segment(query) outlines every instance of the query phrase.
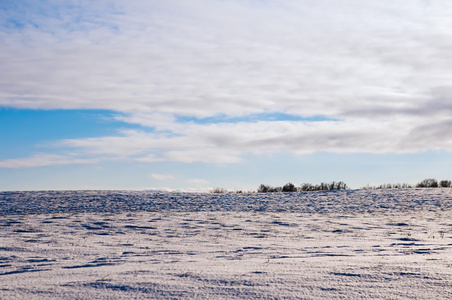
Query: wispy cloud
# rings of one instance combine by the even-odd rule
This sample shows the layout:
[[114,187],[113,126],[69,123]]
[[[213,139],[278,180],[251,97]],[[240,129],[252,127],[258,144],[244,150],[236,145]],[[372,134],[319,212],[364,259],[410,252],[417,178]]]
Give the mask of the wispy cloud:
[[11,159],[0,161],[0,168],[17,168],[38,167],[56,165],[81,164],[94,164],[99,162],[99,159],[89,158],[80,158],[61,155],[41,154],[37,154],[30,157],[25,158]]
[[222,164],[241,162],[244,154],[262,154],[288,151],[299,154],[308,154],[316,152],[349,153],[410,153],[431,150],[452,150],[452,136],[449,132],[450,122],[420,123],[416,125],[416,118],[406,120],[379,122],[369,120],[304,122],[296,121],[273,121],[209,124],[197,124],[171,125],[172,133],[168,135],[160,133],[131,130],[125,131],[119,136],[64,140],[59,143],[63,149],[71,148],[71,153],[66,155],[53,155],[11,160],[0,162],[0,167],[17,167],[77,163],[89,163],[108,160],[134,160],[142,162],[153,162],[174,161],[188,163],[198,162]]
[[150,178],[157,180],[163,181],[170,180],[174,179],[175,177],[173,175],[163,174],[158,174],[152,173],[154,174],[150,174]]
[[200,185],[204,185],[209,184],[209,181],[204,179],[195,178],[191,179],[190,179],[186,181],[192,184]]

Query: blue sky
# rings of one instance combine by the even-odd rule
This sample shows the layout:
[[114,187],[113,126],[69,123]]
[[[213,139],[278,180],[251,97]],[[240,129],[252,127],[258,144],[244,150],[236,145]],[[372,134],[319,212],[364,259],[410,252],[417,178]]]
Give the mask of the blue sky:
[[214,187],[233,189],[256,189],[259,184],[282,185],[289,181],[295,183],[343,180],[353,188],[392,182],[416,183],[425,178],[452,179],[449,164],[452,146],[452,81],[450,51],[452,44],[452,4],[446,1],[359,1],[355,0],[281,1],[196,0],[192,1],[24,1],[0,1],[0,190],[75,189],[159,189],[208,190]]

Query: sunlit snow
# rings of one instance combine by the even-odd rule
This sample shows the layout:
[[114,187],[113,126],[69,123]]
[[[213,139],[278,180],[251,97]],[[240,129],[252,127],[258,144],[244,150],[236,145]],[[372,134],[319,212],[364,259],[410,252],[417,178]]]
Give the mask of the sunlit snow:
[[359,190],[299,193],[245,194],[203,194],[113,191],[0,192],[0,299],[364,299],[451,299],[452,292],[452,189],[410,189],[406,190]]

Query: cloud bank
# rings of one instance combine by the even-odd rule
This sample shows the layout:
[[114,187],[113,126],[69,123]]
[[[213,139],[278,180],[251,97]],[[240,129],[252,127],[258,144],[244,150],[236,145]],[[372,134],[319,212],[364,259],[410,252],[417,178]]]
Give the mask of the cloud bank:
[[[116,111],[118,120],[143,126],[143,130],[123,131],[114,136],[57,141],[59,146],[38,163],[35,156],[0,162],[0,167],[18,167],[72,163],[94,163],[104,160],[135,160],[145,162],[168,161],[218,163],[238,163],[247,154],[287,151],[302,154],[321,151],[339,153],[409,153],[432,150],[450,151],[452,147],[450,128],[452,108],[451,60],[452,38],[450,23],[452,4],[446,1],[370,1],[298,1],[284,0],[276,2],[199,0],[188,1],[69,1],[63,4],[52,1],[0,4],[0,62],[3,74],[0,78],[0,106],[37,109],[99,109]],[[299,120],[279,120],[281,114],[299,117]],[[257,116],[274,114],[275,120],[260,120]]]

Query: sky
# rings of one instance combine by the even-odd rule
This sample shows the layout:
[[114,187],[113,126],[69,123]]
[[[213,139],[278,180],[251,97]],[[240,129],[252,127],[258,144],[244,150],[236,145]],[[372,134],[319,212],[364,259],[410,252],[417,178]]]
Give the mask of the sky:
[[369,1],[347,0],[146,0],[113,1],[0,0],[0,190],[97,189],[153,189],[201,191],[219,187],[232,190],[256,190],[260,184],[280,186],[288,182],[296,184],[344,181],[352,188],[389,183],[416,183],[426,178],[452,179],[452,58],[452,2],[443,0],[387,0]]

